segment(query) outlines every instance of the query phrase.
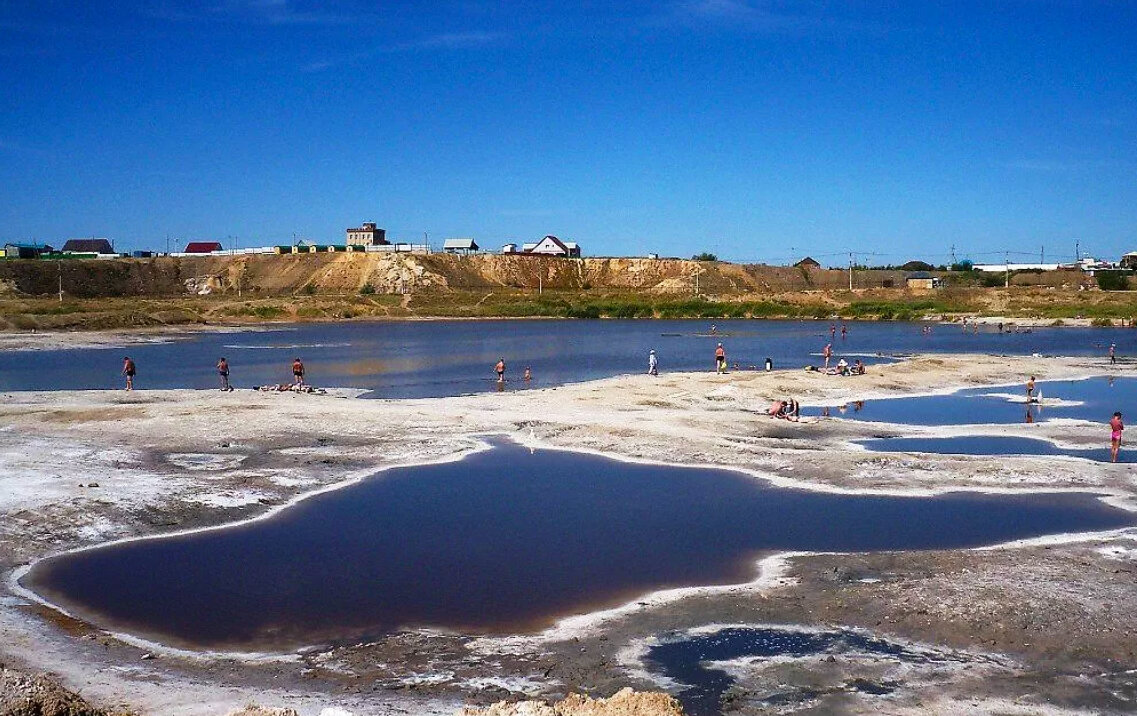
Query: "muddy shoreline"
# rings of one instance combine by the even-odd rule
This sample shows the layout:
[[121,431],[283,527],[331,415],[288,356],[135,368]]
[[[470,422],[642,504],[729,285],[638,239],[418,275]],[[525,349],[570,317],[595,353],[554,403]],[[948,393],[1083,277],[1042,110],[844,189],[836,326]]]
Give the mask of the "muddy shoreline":
[[[95,704],[130,707],[140,713],[219,714],[253,700],[313,714],[334,705],[355,713],[452,713],[463,704],[533,696],[553,699],[574,690],[607,697],[622,687],[661,688],[629,655],[654,638],[716,624],[775,624],[858,628],[935,648],[981,652],[991,659],[955,669],[933,668],[898,675],[842,655],[807,669],[800,663],[740,665],[730,705],[739,714],[764,705],[774,682],[802,685],[799,707],[854,713],[917,713],[975,709],[1004,712],[1075,709],[1127,712],[1137,696],[1137,632],[1128,618],[1137,606],[1137,529],[1004,549],[791,556],[756,585],[692,592],[681,599],[634,604],[603,619],[573,617],[542,634],[503,639],[410,630],[365,645],[303,651],[281,660],[246,661],[228,656],[197,658],[155,652],[54,613],[10,590],[12,571],[42,556],[116,540],[228,524],[266,514],[307,493],[370,475],[383,466],[453,458],[473,448],[472,435],[500,432],[539,446],[589,450],[626,459],[741,468],[780,484],[819,490],[910,494],[959,489],[1087,491],[1109,495],[1111,503],[1133,509],[1137,488],[1133,466],[1026,457],[999,458],[871,453],[847,449],[850,440],[878,435],[929,434],[939,430],[830,419],[791,424],[758,414],[771,398],[787,395],[827,403],[1002,383],[1033,373],[1041,380],[1137,372],[1090,359],[923,356],[846,379],[794,371],[621,377],[543,390],[422,400],[358,400],[329,396],[198,391],[7,393],[0,396],[0,539],[0,661],[28,671],[48,671]],[[984,431],[1081,443],[1101,441],[1101,425],[1066,422],[984,427]],[[838,688],[854,677],[900,682],[886,698]]]

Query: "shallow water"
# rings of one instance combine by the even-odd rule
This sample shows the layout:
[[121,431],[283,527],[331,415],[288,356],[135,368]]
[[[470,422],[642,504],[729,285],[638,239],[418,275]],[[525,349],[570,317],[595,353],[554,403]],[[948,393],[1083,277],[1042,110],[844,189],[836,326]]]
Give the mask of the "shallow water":
[[[722,697],[736,681],[728,672],[707,663],[752,658],[808,658],[826,654],[878,656],[890,661],[917,664],[942,663],[965,663],[980,659],[972,655],[919,649],[849,630],[812,631],[772,627],[728,627],[708,633],[672,640],[650,647],[646,658],[652,669],[684,686],[677,696],[689,716],[717,716],[722,713]],[[817,689],[787,687],[767,694],[759,700],[763,706],[774,707],[805,702],[822,695]],[[840,689],[884,696],[896,689],[896,684],[855,679],[841,685]]]
[[[719,335],[709,334],[710,321],[668,320],[487,320],[483,321],[382,321],[284,325],[274,329],[231,333],[203,333],[169,343],[110,348],[39,351],[0,351],[0,390],[96,389],[121,387],[120,365],[125,354],[137,361],[139,388],[210,388],[219,385],[214,367],[220,355],[229,359],[234,386],[246,387],[291,381],[290,362],[295,357],[302,357],[313,385],[360,388],[372,391],[374,397],[434,397],[495,390],[492,366],[503,356],[508,365],[506,390],[560,384],[646,371],[648,350],[657,350],[662,371],[712,370],[715,343],[723,342],[730,363],[761,368],[768,356],[778,368],[821,364],[820,351],[830,339],[828,321],[716,321]],[[877,354],[925,352],[977,352],[999,354],[1104,355],[1110,342],[1116,342],[1120,356],[1137,355],[1137,331],[1129,329],[1049,328],[1026,334],[1000,334],[992,327],[977,335],[965,334],[956,327],[936,324],[931,335],[921,335],[923,324],[900,322],[849,322],[848,338],[833,340],[835,357],[861,358],[870,363],[882,360]],[[533,381],[520,380],[525,366],[532,367]]]
[[[1095,461],[1108,462],[1110,458],[1108,441],[1109,435],[1105,434],[1102,448],[1072,449],[1059,447],[1049,441],[1024,437],[980,435],[945,437],[883,438],[857,441],[867,449],[880,452],[915,452],[943,454],[998,456],[1031,455],[1075,457]],[[1118,462],[1137,462],[1137,455],[1123,444]]]
[[1101,376],[1084,380],[1066,381],[1037,381],[1035,396],[1042,395],[1042,403],[1026,404],[1025,382],[1011,386],[989,387],[962,390],[946,395],[893,398],[851,402],[840,408],[803,407],[804,415],[823,415],[851,419],[926,426],[953,425],[1031,423],[1060,418],[1077,419],[1107,423],[1114,411],[1128,412],[1129,406],[1137,406],[1137,378],[1117,378]]
[[780,488],[731,470],[633,464],[575,452],[527,449],[499,439],[493,448],[455,462],[390,470],[360,484],[307,499],[271,518],[225,529],[125,543],[45,560],[24,577],[24,584],[97,624],[182,646],[241,649],[283,649],[324,642],[358,642],[403,628],[425,626],[477,633],[505,633],[542,628],[561,616],[616,605],[661,588],[746,582],[754,577],[754,561],[765,553],[784,550],[857,551],[970,547],[1053,533],[1107,529],[1135,524],[1133,516],[1085,494],[990,495],[955,493],[931,498],[835,495]]

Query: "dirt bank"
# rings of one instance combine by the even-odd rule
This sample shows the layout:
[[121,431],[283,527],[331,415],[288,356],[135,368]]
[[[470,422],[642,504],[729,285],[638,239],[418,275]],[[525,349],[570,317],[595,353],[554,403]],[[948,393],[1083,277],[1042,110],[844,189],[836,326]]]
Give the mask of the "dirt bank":
[[[937,653],[967,652],[977,657],[909,668],[835,652],[819,664],[792,660],[728,665],[738,679],[729,706],[740,714],[760,709],[865,713],[1073,711],[1125,712],[1137,697],[1132,614],[1137,608],[1137,532],[1130,530],[1004,549],[790,556],[769,564],[753,585],[692,591],[679,599],[643,598],[607,613],[567,618],[541,633],[499,639],[411,630],[368,643],[257,659],[158,652],[53,613],[13,592],[0,592],[0,658],[27,672],[48,671],[98,707],[129,706],[144,714],[220,714],[252,700],[313,715],[330,706],[360,714],[452,713],[460,707],[527,698],[558,700],[573,692],[606,697],[624,687],[667,688],[641,661],[642,645],[669,635],[727,623],[854,627]],[[990,490],[1092,490],[1132,506],[1137,486],[1133,467],[1062,458],[883,455],[850,449],[847,441],[874,435],[930,434],[935,430],[831,419],[789,424],[760,414],[771,398],[788,395],[827,403],[1003,382],[1034,373],[1041,380],[1107,372],[1102,360],[928,355],[847,379],[797,371],[627,376],[552,389],[427,400],[373,401],[324,396],[200,391],[9,393],[0,395],[0,571],[6,576],[31,560],[77,546],[249,519],[318,489],[365,477],[380,467],[452,456],[471,449],[473,433],[504,432],[530,444],[586,449],[635,459],[734,466],[782,484],[831,491],[883,491],[905,494],[968,488]],[[999,433],[1056,439],[1068,444],[1100,444],[1101,425],[1065,421],[991,428]],[[891,691],[881,696],[843,687],[855,678],[889,682]]]
[[668,259],[622,258],[567,259],[492,255],[325,253],[142,259],[45,261],[13,260],[0,263],[0,330],[112,329],[193,324],[420,317],[512,317],[535,316],[574,318],[690,317],[707,318],[751,317],[912,319],[987,315],[1050,323],[1056,320],[1124,321],[1137,317],[1137,307],[1130,292],[1085,291],[1079,276],[1066,272],[1018,277],[1009,289],[980,287],[973,276],[951,275],[951,287],[941,290],[907,290],[903,271],[856,271],[852,289],[845,271]]

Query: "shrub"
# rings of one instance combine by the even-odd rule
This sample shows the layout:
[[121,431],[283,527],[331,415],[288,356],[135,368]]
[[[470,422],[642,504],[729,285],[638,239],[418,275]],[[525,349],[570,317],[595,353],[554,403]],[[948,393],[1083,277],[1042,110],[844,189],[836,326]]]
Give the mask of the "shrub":
[[1099,288],[1106,291],[1128,290],[1128,278],[1125,273],[1118,271],[1098,271],[1095,275]]
[[372,295],[376,293],[376,289],[371,283],[366,283],[360,288],[359,293],[362,295]]
[[717,261],[717,255],[707,252],[702,252],[697,254],[692,257],[692,260],[699,261]]

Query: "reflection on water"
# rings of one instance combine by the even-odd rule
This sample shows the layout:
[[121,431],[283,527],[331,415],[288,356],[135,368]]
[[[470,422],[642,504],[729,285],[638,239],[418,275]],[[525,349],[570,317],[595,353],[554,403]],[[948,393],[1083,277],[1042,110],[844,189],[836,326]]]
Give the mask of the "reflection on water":
[[[1137,405],[1137,378],[1117,378],[1110,376],[1071,381],[1039,381],[1036,386],[1042,402],[1028,402],[1018,386],[991,387],[961,390],[947,395],[906,397],[854,402],[848,405],[839,406],[835,411],[839,416],[863,420],[914,425],[952,425],[1032,423],[1041,420],[1064,417],[1106,423],[1115,410],[1126,412],[1129,405]],[[835,412],[826,407],[803,409],[803,413],[830,417]]]
[[[373,390],[376,397],[427,397],[489,391],[485,378],[502,355],[510,366],[532,366],[536,381],[545,386],[647,371],[648,350],[657,350],[660,372],[711,370],[716,342],[723,341],[729,361],[743,369],[763,367],[767,356],[778,368],[795,368],[818,363],[817,355],[829,340],[827,321],[718,321],[718,332],[709,335],[706,321],[641,320],[583,321],[550,320],[380,322],[295,325],[246,333],[202,334],[165,344],[133,345],[129,349],[138,366],[139,388],[215,388],[217,379],[213,367],[222,354],[230,360],[233,384],[239,388],[291,381],[290,361],[298,355],[305,361],[312,382],[323,387],[349,387]],[[1137,354],[1137,332],[1111,329],[1043,328],[1031,334],[963,333],[952,330],[920,335],[920,324],[894,322],[850,323],[848,338],[834,342],[834,359],[859,357],[871,364],[919,351],[1102,356],[1109,342],[1116,341],[1120,356]],[[122,348],[0,353],[0,390],[119,388]]]
[[970,547],[1045,534],[1113,528],[1133,524],[1134,517],[1084,494],[991,495],[960,493],[930,497],[838,495],[780,488],[732,471],[636,464],[564,451],[534,450],[505,442],[458,462],[392,470],[358,485],[313,497],[269,519],[221,530],[133,542],[49,559],[37,565],[25,579],[32,588],[97,623],[187,646],[288,648],[331,640],[358,641],[406,627],[423,625],[479,633],[499,633],[546,626],[557,616],[618,604],[659,588],[743,582],[753,577],[754,559],[772,550],[863,551]]
[[[988,435],[933,438],[882,438],[857,441],[867,449],[884,452],[917,452],[943,454],[1005,456],[1023,455],[1034,456],[1067,456],[1102,462],[1110,461],[1108,432],[1103,434],[1104,447],[1081,449],[1062,448],[1047,440],[1009,436],[994,436]],[[1123,445],[1118,462],[1133,462],[1137,460]]]

